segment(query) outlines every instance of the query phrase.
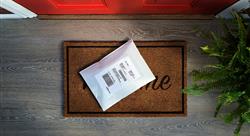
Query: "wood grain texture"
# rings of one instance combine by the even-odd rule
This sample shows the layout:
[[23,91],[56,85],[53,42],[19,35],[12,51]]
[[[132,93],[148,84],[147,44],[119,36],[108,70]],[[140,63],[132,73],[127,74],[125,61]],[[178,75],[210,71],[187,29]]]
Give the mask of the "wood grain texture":
[[[63,118],[63,50],[62,41],[80,41],[84,40],[91,41],[99,41],[122,40],[129,38],[136,40],[186,40],[188,43],[188,73],[193,69],[214,61],[200,54],[198,46],[205,42],[197,36],[200,35],[194,31],[194,27],[200,27],[205,30],[218,30],[218,25],[217,21],[199,20],[183,20],[179,21],[173,20],[93,20],[44,20],[28,19],[26,20],[0,20],[0,136],[14,136],[18,135],[27,136],[31,136],[35,135],[42,136],[46,135],[57,136],[66,136],[70,135],[79,136],[113,136],[131,135],[142,136],[142,135],[153,136],[231,136],[235,125],[224,124],[220,119],[213,118],[213,114],[215,106],[215,98],[218,93],[214,92],[198,97],[188,96],[188,117],[166,118]],[[242,136],[249,136],[249,130],[250,126],[245,125],[242,130]],[[190,83],[190,76],[187,81]]]
[[190,20],[194,19],[203,20],[207,20],[214,19],[214,15],[38,15],[38,18],[42,20],[50,20],[48,19],[57,20],[95,20],[123,20],[121,19],[130,20],[164,20],[169,19],[182,20]]

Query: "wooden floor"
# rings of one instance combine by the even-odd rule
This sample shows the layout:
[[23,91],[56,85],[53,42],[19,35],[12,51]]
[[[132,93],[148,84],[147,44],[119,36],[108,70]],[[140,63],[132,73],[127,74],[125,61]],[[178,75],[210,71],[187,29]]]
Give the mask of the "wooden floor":
[[[200,97],[188,96],[188,116],[175,118],[64,118],[62,114],[63,112],[63,53],[62,42],[69,40],[92,40],[96,41],[119,40],[130,38],[137,40],[186,40],[188,43],[188,71],[190,71],[212,61],[199,53],[199,45],[204,42],[199,38],[199,34],[194,31],[195,27],[200,27],[206,30],[215,30],[219,27],[217,21],[205,20],[120,20],[46,20],[29,19],[25,20],[0,20],[0,136],[34,136],[51,136],[121,136],[125,135],[132,136],[140,136],[144,135],[151,136],[232,136],[234,125],[225,124],[219,119],[212,118],[215,106],[215,101],[216,93],[210,93]],[[242,136],[250,136],[250,125],[242,127]],[[190,84],[190,76],[188,81]]]

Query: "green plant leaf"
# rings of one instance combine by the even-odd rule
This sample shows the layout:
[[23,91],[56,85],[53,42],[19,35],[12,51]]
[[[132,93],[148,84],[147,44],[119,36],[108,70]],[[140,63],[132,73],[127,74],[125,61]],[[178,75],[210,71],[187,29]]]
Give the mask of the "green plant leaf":
[[246,122],[249,123],[250,121],[250,55],[250,23],[245,20],[237,13],[233,13],[234,18],[232,23],[226,25],[226,20],[222,25],[224,30],[224,34],[212,32],[204,34],[208,43],[200,47],[201,51],[206,55],[213,58],[217,59],[216,64],[209,64],[198,70],[193,70],[191,74],[193,83],[182,91],[190,95],[200,95],[208,91],[217,89],[220,94],[217,98],[216,109],[214,114],[215,118],[218,114],[221,108],[225,106],[230,107],[235,105],[233,104],[237,104],[238,106],[235,110],[227,112],[223,117],[224,121],[231,124],[234,119],[239,119],[236,128],[234,132],[235,136],[239,136],[242,125]]
[[243,117],[239,117],[239,119],[236,129],[234,131],[234,135],[236,136],[240,136],[240,132],[241,128],[245,121],[241,118]]
[[249,52],[250,54],[250,47],[246,47],[246,48]]
[[202,51],[206,53],[210,53],[211,52],[208,46],[209,45],[205,45],[205,46],[200,47]]
[[240,136],[240,133],[236,133],[238,134],[234,134],[234,136]]
[[216,105],[216,109],[214,115],[214,117],[218,117],[217,116],[220,110],[223,105],[223,103],[221,103],[217,102]]
[[218,52],[214,52],[216,51],[211,48],[210,49],[208,45],[206,45],[201,47],[200,47],[203,52],[203,53],[207,54],[212,57],[217,57],[221,56]]
[[250,123],[250,110],[248,110],[248,111],[242,114],[242,118],[248,123]]
[[218,99],[218,103],[222,103],[223,105],[227,105],[237,101],[238,100],[240,96],[242,96],[245,92],[232,91],[228,91],[230,92],[222,93],[223,94],[219,95],[217,101]]
[[[206,80],[214,80],[220,78],[220,75],[225,73],[221,72],[218,70],[217,69],[215,70],[208,68],[202,68],[204,69],[194,70],[192,71],[191,76],[192,74],[192,79],[193,81]],[[216,74],[217,73],[219,74]]]
[[205,68],[209,68],[220,69],[225,69],[227,67],[225,67],[221,64],[209,64],[204,66]]
[[198,85],[195,84],[191,86],[184,89],[183,88],[183,92],[189,95],[199,96],[203,94],[205,92],[201,89],[200,89]]
[[234,15],[236,18],[238,26],[238,30],[239,40],[240,38],[238,45],[237,44],[238,48],[239,54],[238,53],[239,61],[245,62],[244,61],[246,57],[246,53],[247,55],[245,48],[246,48],[247,38],[247,31],[241,16],[235,13],[234,14]]
[[224,122],[229,124],[230,122],[231,124],[234,118],[234,115],[231,113],[227,113],[229,114],[226,114],[223,116]]
[[237,51],[233,56],[228,65],[228,67],[233,67],[235,64],[238,57],[239,52]]
[[221,50],[224,46],[224,41],[217,35],[213,32],[211,32],[212,38],[213,36],[214,46],[215,50],[217,51]]

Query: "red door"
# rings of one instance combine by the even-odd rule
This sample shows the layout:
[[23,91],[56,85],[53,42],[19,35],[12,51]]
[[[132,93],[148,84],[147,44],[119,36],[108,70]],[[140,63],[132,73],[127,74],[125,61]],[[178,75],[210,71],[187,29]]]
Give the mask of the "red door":
[[29,9],[37,14],[214,14],[227,7],[238,0],[14,0],[18,3]]

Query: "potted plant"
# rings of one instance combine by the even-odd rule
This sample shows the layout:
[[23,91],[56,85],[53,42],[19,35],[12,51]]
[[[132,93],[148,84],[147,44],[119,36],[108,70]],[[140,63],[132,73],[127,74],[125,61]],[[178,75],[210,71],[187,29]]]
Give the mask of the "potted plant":
[[209,91],[216,90],[220,92],[217,98],[217,104],[214,115],[216,118],[220,110],[226,106],[234,110],[232,110],[221,115],[226,123],[232,123],[233,120],[237,120],[237,125],[234,131],[235,136],[239,136],[241,127],[245,123],[250,123],[250,26],[246,19],[245,21],[238,13],[232,13],[234,17],[233,22],[230,26],[224,21],[222,25],[224,29],[224,33],[223,36],[219,36],[217,33],[211,32],[208,37],[209,43],[205,45],[200,48],[202,52],[210,57],[216,58],[217,62],[214,64],[209,64],[198,70],[194,70],[191,72],[193,84],[184,89],[185,93],[193,95],[199,95]]

